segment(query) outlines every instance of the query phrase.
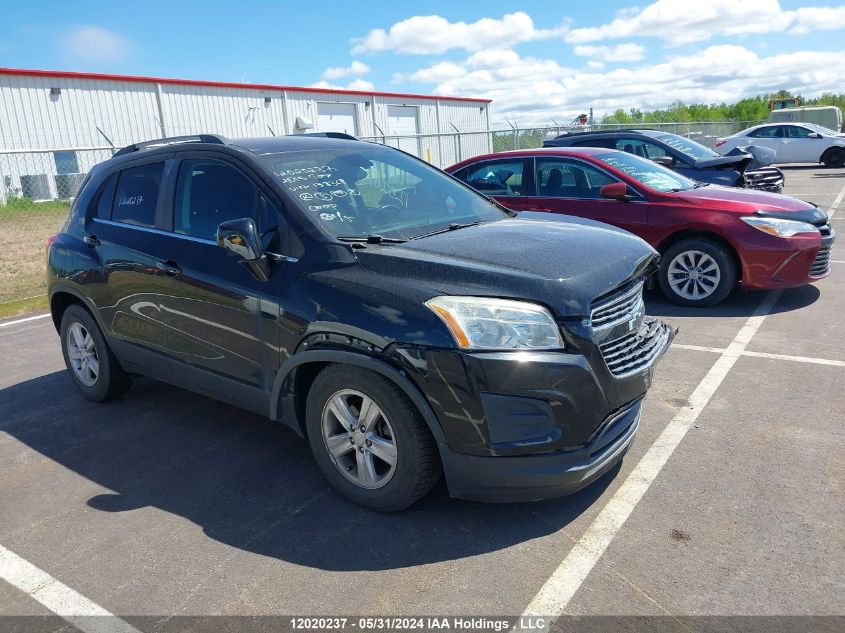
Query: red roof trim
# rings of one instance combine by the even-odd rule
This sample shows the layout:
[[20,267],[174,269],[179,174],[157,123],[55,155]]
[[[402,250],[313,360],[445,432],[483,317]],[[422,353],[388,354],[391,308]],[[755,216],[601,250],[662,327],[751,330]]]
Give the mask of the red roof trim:
[[429,95],[353,90],[343,90],[295,86],[287,86],[264,84],[247,84],[239,83],[139,76],[61,71],[4,68],[0,68],[0,75],[4,75],[80,79],[118,81],[141,83],[156,83],[172,85],[200,86],[226,88],[303,92],[340,95],[357,95],[420,99],[438,99],[489,104],[493,100],[476,98]]

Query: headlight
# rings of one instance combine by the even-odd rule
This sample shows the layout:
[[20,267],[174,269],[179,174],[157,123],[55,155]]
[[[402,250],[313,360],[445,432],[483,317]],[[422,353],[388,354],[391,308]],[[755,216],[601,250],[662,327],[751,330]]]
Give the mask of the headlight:
[[435,312],[449,328],[460,348],[468,349],[493,350],[511,349],[563,349],[564,343],[557,325],[548,310],[538,305],[526,302],[492,298],[474,297],[444,296],[434,298],[426,302],[427,306]]
[[757,229],[768,234],[779,237],[790,237],[798,233],[815,232],[819,230],[811,224],[805,222],[792,220],[752,216],[750,217],[741,217],[743,221]]

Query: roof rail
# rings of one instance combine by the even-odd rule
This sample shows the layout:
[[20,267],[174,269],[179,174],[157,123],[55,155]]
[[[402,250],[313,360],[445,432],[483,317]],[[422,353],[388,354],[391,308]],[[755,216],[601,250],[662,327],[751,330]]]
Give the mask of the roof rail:
[[161,147],[173,144],[190,143],[205,143],[227,145],[228,141],[224,136],[213,134],[198,134],[184,136],[170,137],[141,142],[126,146],[113,155],[115,157],[125,155],[134,152],[155,147]]
[[313,133],[309,133],[298,135],[298,136],[321,137],[337,139],[346,140],[358,140],[356,137],[345,133],[335,132],[315,132]]

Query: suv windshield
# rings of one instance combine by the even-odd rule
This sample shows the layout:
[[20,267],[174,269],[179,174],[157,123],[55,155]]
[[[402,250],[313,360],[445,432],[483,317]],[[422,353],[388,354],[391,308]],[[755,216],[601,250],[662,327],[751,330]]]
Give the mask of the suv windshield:
[[279,177],[282,185],[301,208],[332,235],[339,238],[365,238],[369,236],[404,240],[464,225],[493,221],[507,217],[506,212],[438,170],[401,152],[384,147],[354,143],[349,148],[295,151],[263,155],[262,158]]
[[655,132],[650,134],[651,137],[688,156],[695,160],[712,158],[720,156],[718,153],[693,140],[672,133],[660,132]]
[[624,173],[650,188],[657,191],[664,192],[685,191],[695,187],[695,182],[680,175],[649,160],[621,151],[616,151],[595,155],[595,158]]

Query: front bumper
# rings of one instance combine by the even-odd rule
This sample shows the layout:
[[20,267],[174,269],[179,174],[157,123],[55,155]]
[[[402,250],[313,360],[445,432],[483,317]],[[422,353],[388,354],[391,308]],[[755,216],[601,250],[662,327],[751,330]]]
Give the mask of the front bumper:
[[608,420],[607,427],[590,445],[577,450],[546,454],[505,457],[484,457],[460,454],[441,446],[441,455],[450,493],[454,497],[490,502],[521,502],[541,500],[571,494],[595,482],[620,462],[633,441],[639,424],[641,405],[639,401]]
[[817,281],[829,275],[832,250],[836,237],[835,230],[825,225],[823,235],[801,234],[786,239],[767,236],[754,236],[756,243],[744,249],[742,286],[747,289],[778,289],[796,287]]
[[[620,461],[632,441],[638,425],[641,401],[652,382],[655,364],[670,345],[674,333],[667,325],[647,317],[627,335],[620,335],[627,327],[627,322],[598,334],[587,325],[571,324],[565,329],[568,350],[564,352],[514,352],[468,353],[452,350],[394,349],[405,371],[427,398],[444,434],[438,443],[451,496],[488,501],[527,501],[569,494],[595,481]],[[607,335],[612,344],[639,333],[653,343],[639,348],[647,363],[630,370],[618,368],[619,356],[598,338]],[[633,342],[632,365],[637,366],[637,348]]]

